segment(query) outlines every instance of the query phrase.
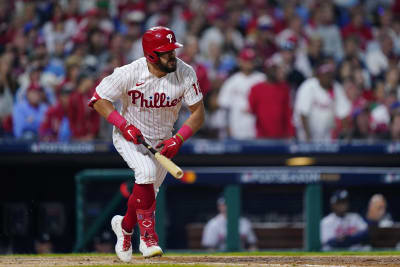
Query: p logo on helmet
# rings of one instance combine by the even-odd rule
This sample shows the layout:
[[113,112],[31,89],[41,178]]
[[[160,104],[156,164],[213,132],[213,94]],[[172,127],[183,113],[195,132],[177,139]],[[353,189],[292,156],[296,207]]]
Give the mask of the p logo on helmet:
[[170,43],[172,43],[172,38],[173,38],[172,34],[168,34],[166,37],[169,39]]
[[142,44],[144,55],[148,61],[152,63],[157,63],[159,60],[159,56],[154,52],[167,52],[173,50],[177,48],[183,47],[184,46],[176,41],[175,35],[173,31],[166,27],[159,26],[157,27],[153,27],[147,30],[144,34],[142,40]]

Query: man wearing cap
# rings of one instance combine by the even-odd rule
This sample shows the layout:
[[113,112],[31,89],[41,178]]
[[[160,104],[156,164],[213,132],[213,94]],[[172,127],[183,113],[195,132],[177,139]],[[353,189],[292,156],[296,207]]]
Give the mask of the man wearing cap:
[[348,201],[349,195],[347,190],[338,190],[333,193],[330,199],[330,202],[332,213],[323,218],[320,225],[320,234],[322,249],[326,251],[334,249],[341,249],[348,248],[352,250],[359,250],[363,248],[362,245],[368,237],[368,228],[366,223],[361,216],[356,213],[348,212],[349,208],[349,203]]
[[46,112],[49,106],[44,102],[45,97],[43,88],[35,84],[31,84],[27,89],[26,94],[26,98],[19,100],[14,108],[13,113],[13,128],[14,136],[17,138],[35,139],[37,137],[40,125],[44,118]]
[[[115,126],[113,130],[113,142],[116,149],[135,174],[135,184],[127,204],[127,211],[125,216],[116,215],[112,218],[111,226],[118,239],[115,250],[119,259],[125,262],[131,261],[132,255],[132,249],[131,238],[134,226],[138,223],[140,231],[140,242],[139,249],[144,257],[162,256],[163,252],[158,243],[158,237],[155,231],[155,223],[156,195],[166,175],[167,171],[142,144],[142,140],[155,147],[165,156],[171,158],[177,154],[184,141],[188,140],[202,126],[204,119],[204,108],[201,92],[194,69],[176,57],[175,49],[183,46],[176,41],[174,32],[168,28],[159,26],[148,29],[143,35],[142,42],[144,57],[124,66],[115,69],[113,73],[102,80],[98,86],[89,104],[109,122]],[[180,129],[173,135],[173,127],[183,102],[186,103],[191,114]],[[121,100],[122,106],[118,112],[112,103]]]
[[256,57],[256,54],[254,50],[250,48],[245,48],[240,53],[238,58],[240,69],[241,70],[234,74],[225,81],[220,90],[217,101],[220,108],[226,109],[227,115],[227,119],[229,127],[229,133],[232,138],[239,139],[251,139],[256,137],[255,120],[254,116],[250,112],[250,108],[248,104],[248,97],[251,87],[256,84],[265,81],[266,77],[263,73],[254,70],[254,61]]
[[336,119],[342,120],[342,127],[346,130],[347,122],[347,118],[351,110],[351,104],[346,95],[341,85],[334,81],[335,65],[331,60],[328,59],[323,61],[317,66],[316,77],[310,78],[303,82],[299,88],[295,99],[294,112],[294,119],[298,138],[303,141],[322,141],[331,140],[336,126]]

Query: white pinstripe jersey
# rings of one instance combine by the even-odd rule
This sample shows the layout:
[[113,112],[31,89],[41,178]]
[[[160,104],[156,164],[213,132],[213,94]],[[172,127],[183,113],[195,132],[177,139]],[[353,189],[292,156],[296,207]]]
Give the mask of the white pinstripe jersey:
[[[151,139],[163,139],[170,136],[183,101],[190,106],[196,103],[202,99],[202,94],[199,87],[196,74],[192,67],[181,60],[177,57],[177,67],[176,71],[159,78],[149,72],[146,59],[143,57],[131,63],[115,69],[113,73],[102,80],[100,84],[96,87],[96,92],[100,98],[114,102],[121,99],[122,106],[120,112],[123,117],[130,123],[139,129],[146,138]],[[113,135],[117,134],[114,128]]]

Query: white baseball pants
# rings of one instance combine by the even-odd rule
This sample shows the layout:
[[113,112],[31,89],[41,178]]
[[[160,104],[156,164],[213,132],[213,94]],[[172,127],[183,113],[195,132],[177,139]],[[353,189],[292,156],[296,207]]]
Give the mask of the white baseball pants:
[[[134,172],[135,178],[135,183],[140,184],[154,184],[154,189],[157,196],[158,189],[161,185],[165,178],[167,171],[155,158],[153,154],[146,148],[142,144],[137,145],[131,142],[129,142],[119,133],[113,133],[113,143],[116,149],[129,166]],[[163,141],[158,139],[154,140],[150,139],[146,139],[146,142],[154,147],[160,142]]]

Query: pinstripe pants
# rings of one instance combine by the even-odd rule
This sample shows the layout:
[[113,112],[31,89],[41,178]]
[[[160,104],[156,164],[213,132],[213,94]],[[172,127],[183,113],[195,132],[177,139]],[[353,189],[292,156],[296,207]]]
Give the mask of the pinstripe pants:
[[[153,154],[149,151],[142,145],[137,145],[131,142],[128,142],[119,132],[114,130],[113,137],[113,143],[116,149],[128,165],[134,172],[135,176],[135,184],[154,184],[154,190],[157,196],[158,190],[165,178],[167,171],[155,158]],[[160,142],[163,141],[158,139],[154,140],[150,139],[146,139],[146,142],[154,147]]]

